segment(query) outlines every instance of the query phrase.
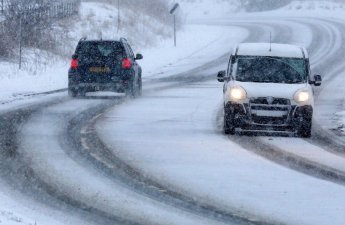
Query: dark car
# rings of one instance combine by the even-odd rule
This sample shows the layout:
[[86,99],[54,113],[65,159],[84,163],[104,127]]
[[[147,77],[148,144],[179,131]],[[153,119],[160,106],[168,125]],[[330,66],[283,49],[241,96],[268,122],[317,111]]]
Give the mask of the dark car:
[[68,92],[70,97],[76,97],[77,95],[84,96],[86,92],[103,91],[108,91],[124,93],[129,96],[134,97],[140,96],[142,91],[142,70],[137,61],[144,57],[140,54],[134,55],[130,46],[126,39],[122,38],[119,40],[88,40],[84,38],[79,41],[75,52],[72,57],[71,65],[68,74]]

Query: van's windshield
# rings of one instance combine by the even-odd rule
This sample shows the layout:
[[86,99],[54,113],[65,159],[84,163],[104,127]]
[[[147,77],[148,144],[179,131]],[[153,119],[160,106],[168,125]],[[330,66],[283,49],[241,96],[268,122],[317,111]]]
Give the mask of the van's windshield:
[[256,57],[248,56],[240,56],[236,58],[235,63],[233,67],[234,70],[235,80],[243,82],[249,82],[272,83],[287,83],[291,84],[298,83],[302,83],[306,82],[307,78],[307,72],[308,72],[306,63],[304,59],[296,58],[286,58],[255,56]]

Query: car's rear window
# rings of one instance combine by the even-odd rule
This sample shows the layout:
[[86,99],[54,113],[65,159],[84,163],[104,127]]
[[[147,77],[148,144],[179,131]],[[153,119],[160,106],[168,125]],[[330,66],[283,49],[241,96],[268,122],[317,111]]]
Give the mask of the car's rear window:
[[101,41],[97,42],[84,42],[80,43],[78,47],[76,52],[79,57],[82,58],[96,59],[111,58],[116,58],[120,59],[124,57],[124,49],[121,43],[120,42],[108,41]]

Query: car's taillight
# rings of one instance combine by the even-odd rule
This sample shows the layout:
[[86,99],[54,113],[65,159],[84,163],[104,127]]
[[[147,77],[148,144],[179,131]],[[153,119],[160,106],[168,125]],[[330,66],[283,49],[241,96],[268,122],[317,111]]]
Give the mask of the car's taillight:
[[122,68],[125,69],[130,69],[132,65],[131,62],[129,58],[127,58],[123,60],[122,63]]
[[71,68],[73,69],[77,69],[78,67],[78,59],[72,59],[71,62]]

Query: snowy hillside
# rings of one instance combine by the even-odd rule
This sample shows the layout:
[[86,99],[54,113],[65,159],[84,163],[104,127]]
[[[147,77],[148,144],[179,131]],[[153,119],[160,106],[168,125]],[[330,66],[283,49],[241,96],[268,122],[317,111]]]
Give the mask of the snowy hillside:
[[288,5],[282,8],[284,10],[306,10],[310,11],[321,10],[339,10],[344,11],[345,9],[345,2],[341,1],[321,1],[317,0],[311,1],[307,1],[295,0],[297,1],[293,1]]
[[120,9],[120,25],[118,28],[118,12],[117,5],[113,3],[108,3],[93,1],[81,2],[80,14],[80,18],[78,21],[70,31],[75,40],[79,40],[80,37],[98,38],[111,39],[121,37],[128,37],[129,41],[136,44],[138,46],[146,46],[155,44],[158,37],[165,38],[171,34],[171,29],[168,28],[165,18],[159,20],[138,9],[128,9],[123,6]]

